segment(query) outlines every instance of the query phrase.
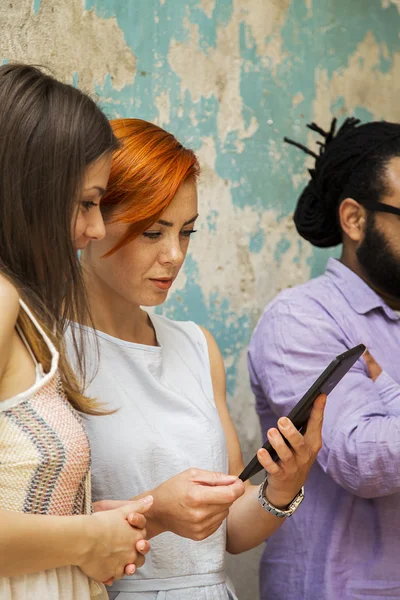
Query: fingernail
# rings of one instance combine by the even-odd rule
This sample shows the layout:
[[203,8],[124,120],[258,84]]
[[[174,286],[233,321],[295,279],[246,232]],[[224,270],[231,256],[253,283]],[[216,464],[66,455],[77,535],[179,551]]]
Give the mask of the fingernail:
[[139,550],[144,550],[146,546],[146,544],[143,540],[142,542],[139,542],[138,545]]
[[149,495],[149,496],[142,498],[142,501],[147,504],[151,504],[152,503],[154,499],[153,496]]
[[278,422],[280,426],[284,429],[285,429],[289,426],[290,422],[288,418],[284,417],[281,417]]
[[129,575],[133,575],[136,571],[136,566],[134,565],[132,565],[129,569],[128,571]]
[[272,437],[278,436],[276,435],[278,434],[277,430],[273,429],[271,429],[268,431],[268,435]]

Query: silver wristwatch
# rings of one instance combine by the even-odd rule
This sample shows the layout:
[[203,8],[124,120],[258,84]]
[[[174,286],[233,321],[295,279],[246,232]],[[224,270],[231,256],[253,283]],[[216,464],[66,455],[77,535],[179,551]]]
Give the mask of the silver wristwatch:
[[258,500],[263,509],[269,512],[275,516],[282,518],[289,517],[295,512],[303,500],[304,498],[304,485],[299,492],[285,510],[279,509],[274,506],[269,502],[265,496],[265,490],[268,484],[268,479],[266,478],[259,488]]

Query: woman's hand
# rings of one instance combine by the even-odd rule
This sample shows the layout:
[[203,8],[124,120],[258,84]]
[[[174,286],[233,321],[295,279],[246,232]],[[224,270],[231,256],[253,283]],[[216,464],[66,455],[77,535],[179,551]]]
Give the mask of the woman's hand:
[[[139,552],[137,548],[144,542],[147,548],[148,543],[145,539],[146,533],[144,526],[146,525],[144,514],[150,509],[153,503],[152,495],[140,500],[127,503],[120,507],[96,512],[87,519],[89,537],[91,542],[84,550],[78,565],[87,576],[98,581],[103,581],[110,583],[115,579],[119,579],[125,574],[133,574],[137,568],[144,564],[146,551]],[[143,526],[139,529],[133,523]]]
[[154,519],[153,530],[153,535],[166,531],[171,531],[180,536],[195,540],[203,540],[216,531],[228,515],[230,506],[244,493],[244,483],[235,476],[192,468],[177,475],[164,482],[151,492],[155,500],[154,505],[149,516],[148,529],[150,530],[150,521]]
[[[322,439],[321,434],[326,396],[321,394],[314,403],[304,436],[296,429],[291,421],[285,417],[280,418],[278,422],[279,431],[273,427],[267,432],[268,440],[279,456],[279,462],[274,462],[268,452],[262,448],[257,453],[258,459],[268,473],[268,485],[265,492],[269,502],[278,508],[282,509],[288,506],[304,484],[310,470],[322,445]],[[291,449],[285,442],[282,436],[290,443]]]
[[382,372],[382,368],[380,366],[373,357],[368,350],[365,350],[363,357],[366,363],[369,375],[370,378],[374,381],[377,379]]
[[[146,518],[141,513],[131,513],[128,517],[128,521],[131,526],[136,528],[142,530],[143,538],[140,538],[136,545],[136,551],[144,557],[150,550],[150,544],[148,540],[144,539],[147,535],[146,528]],[[110,510],[125,506],[132,501],[127,501],[101,500],[93,503],[94,512],[98,512]],[[124,575],[131,576],[136,572],[137,567],[141,567],[145,560],[143,560],[142,564],[132,564],[125,565]],[[102,582],[107,585],[111,585],[114,579],[112,579]]]

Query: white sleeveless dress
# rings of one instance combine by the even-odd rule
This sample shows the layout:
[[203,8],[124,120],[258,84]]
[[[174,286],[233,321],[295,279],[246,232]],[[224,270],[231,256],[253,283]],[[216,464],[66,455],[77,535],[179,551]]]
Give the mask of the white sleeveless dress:
[[[99,369],[87,390],[88,394],[98,399],[111,409],[118,409],[114,415],[86,419],[92,454],[92,480],[93,500],[110,499],[128,499],[154,487],[173,476],[191,467],[227,472],[228,464],[225,438],[214,400],[207,344],[204,334],[198,326],[191,322],[177,322],[158,315],[151,315],[159,346],[155,347],[122,341],[101,332],[96,332],[100,353]],[[132,577],[126,577],[114,583],[109,592],[110,599],[127,600],[227,600],[235,596],[228,590],[224,568],[226,540],[226,527],[225,523],[211,537],[199,543],[167,532],[151,540],[152,549],[147,556],[145,565]],[[96,359],[92,333],[88,330],[88,346],[92,348],[94,363]]]
[[[90,449],[86,433],[80,415],[69,403],[63,391],[58,369],[58,353],[27,306],[20,300],[21,309],[28,315],[47,345],[52,356],[50,372],[44,374],[21,331],[17,329],[36,365],[36,382],[25,392],[0,402],[0,508],[5,510],[33,514],[67,516],[91,513],[90,472]],[[77,566],[66,566],[30,574],[11,577],[0,577],[0,600],[86,600],[107,598],[104,586],[91,581]]]

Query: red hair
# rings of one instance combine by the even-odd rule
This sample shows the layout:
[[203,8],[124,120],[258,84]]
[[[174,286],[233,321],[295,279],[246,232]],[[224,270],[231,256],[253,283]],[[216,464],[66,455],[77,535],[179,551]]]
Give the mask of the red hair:
[[106,222],[131,224],[127,232],[105,256],[109,256],[132,241],[157,221],[173,199],[182,183],[191,178],[196,179],[200,172],[198,160],[193,151],[182,146],[174,136],[156,125],[146,121],[132,118],[111,120],[111,124],[114,134],[122,145],[114,152],[108,188],[101,202],[102,212]]

